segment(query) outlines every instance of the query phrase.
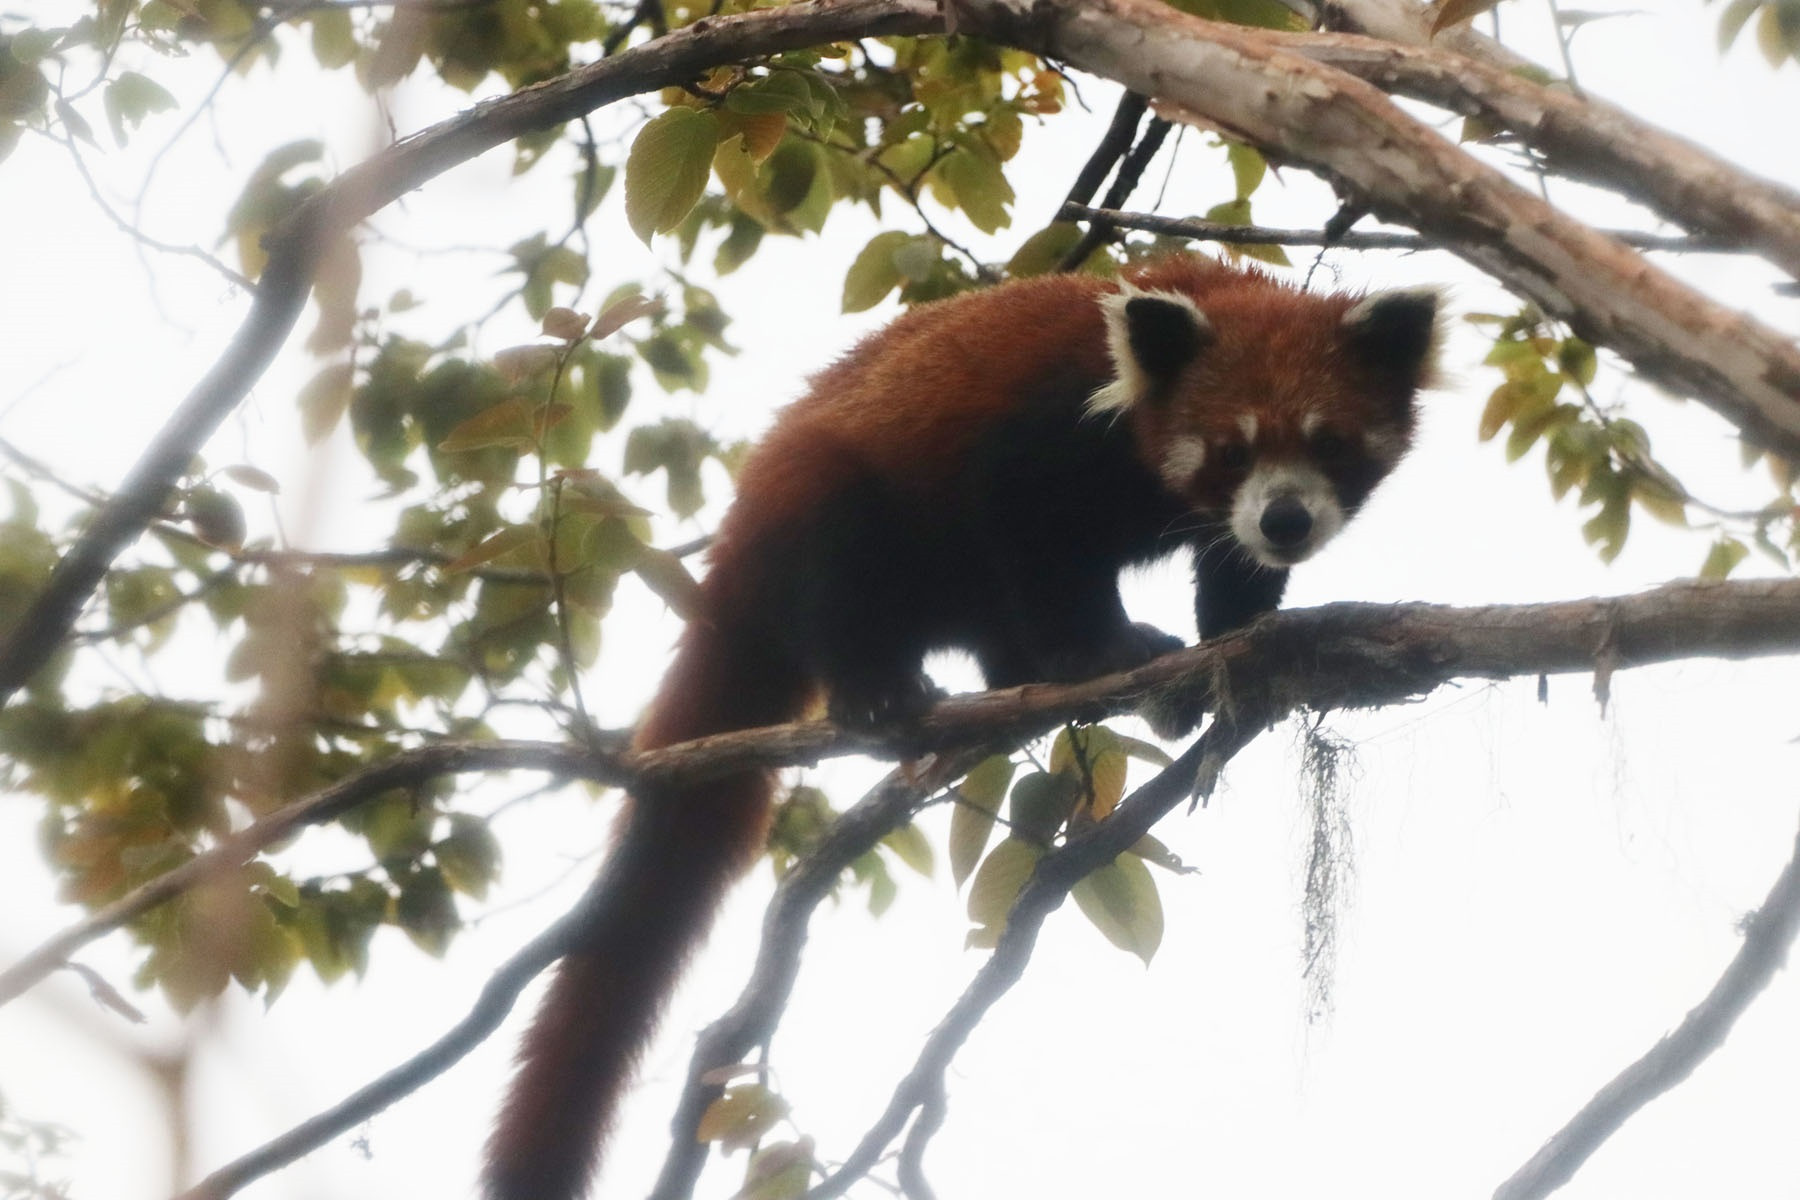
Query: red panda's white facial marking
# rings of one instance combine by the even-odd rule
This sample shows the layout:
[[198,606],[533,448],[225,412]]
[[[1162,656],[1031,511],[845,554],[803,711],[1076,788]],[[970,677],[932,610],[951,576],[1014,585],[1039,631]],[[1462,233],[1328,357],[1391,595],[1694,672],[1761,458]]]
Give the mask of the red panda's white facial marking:
[[1208,462],[1208,448],[1204,439],[1196,437],[1175,440],[1165,453],[1160,465],[1163,480],[1173,493],[1184,494],[1193,480]]
[[1286,567],[1307,559],[1340,530],[1346,518],[1332,481],[1315,465],[1304,461],[1271,460],[1258,463],[1237,490],[1231,507],[1230,524],[1234,538],[1264,566]]

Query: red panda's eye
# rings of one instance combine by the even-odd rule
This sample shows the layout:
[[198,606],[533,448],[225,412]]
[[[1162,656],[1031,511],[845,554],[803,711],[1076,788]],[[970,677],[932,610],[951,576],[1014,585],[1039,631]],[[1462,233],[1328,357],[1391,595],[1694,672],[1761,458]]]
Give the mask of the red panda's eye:
[[1228,470],[1239,470],[1249,466],[1250,450],[1246,444],[1233,442],[1222,445],[1219,450],[1218,461],[1221,467]]
[[1340,434],[1327,430],[1315,433],[1310,440],[1313,454],[1320,459],[1328,461],[1342,458],[1351,451],[1350,439]]

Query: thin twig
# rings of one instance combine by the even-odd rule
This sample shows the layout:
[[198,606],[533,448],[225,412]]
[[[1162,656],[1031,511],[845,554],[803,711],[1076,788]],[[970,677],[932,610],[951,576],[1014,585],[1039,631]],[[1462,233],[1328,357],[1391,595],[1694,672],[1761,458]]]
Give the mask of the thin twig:
[[[1117,176],[1104,197],[1102,207],[1111,211],[1126,203],[1135,191],[1147,167],[1161,147],[1171,127],[1170,121],[1154,116],[1145,127],[1141,136],[1121,164]],[[1111,235],[1111,229],[1094,222],[1059,264],[1059,270],[1074,271]]]
[[254,285],[249,279],[197,245],[182,246],[164,242],[147,235],[118,213],[105,198],[89,169],[71,133],[55,139],[63,144],[83,181],[95,206],[117,229],[138,244],[160,252],[196,259],[215,271],[236,287],[248,290]]
[[590,908],[603,893],[597,885],[587,892],[583,901],[506,961],[488,980],[468,1014],[430,1046],[330,1108],[214,1172],[175,1200],[223,1200],[256,1180],[300,1158],[346,1132],[443,1073],[497,1030],[526,986],[564,954],[577,936],[593,920]]
[[[1221,223],[1199,218],[1175,218],[1151,214],[1066,204],[1059,215],[1061,219],[1089,221],[1113,227],[1229,244],[1262,244],[1296,246],[1322,246],[1361,250],[1380,249],[1423,250],[1444,248],[1438,243],[1414,233],[1352,230],[1337,234],[1324,230],[1290,229]],[[1633,230],[1603,230],[1604,235],[1637,249],[1687,253],[1748,253],[1749,249],[1722,237],[1710,235],[1665,235]]]
[[1610,1136],[1642,1108],[1686,1079],[1697,1066],[1722,1045],[1736,1022],[1784,964],[1800,926],[1800,839],[1797,835],[1793,853],[1760,907],[1743,922],[1744,942],[1706,997],[1669,1033],[1598,1092],[1538,1153],[1495,1191],[1493,1200],[1538,1200],[1560,1188]]

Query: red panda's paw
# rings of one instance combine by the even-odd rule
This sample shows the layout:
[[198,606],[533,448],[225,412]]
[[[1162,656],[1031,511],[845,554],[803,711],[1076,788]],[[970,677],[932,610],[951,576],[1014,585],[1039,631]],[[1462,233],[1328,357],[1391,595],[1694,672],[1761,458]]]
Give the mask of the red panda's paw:
[[1153,693],[1140,704],[1136,711],[1138,716],[1146,722],[1155,736],[1162,741],[1176,741],[1189,735],[1198,727],[1206,710],[1203,697],[1192,694],[1182,695],[1163,692]]
[[831,691],[827,708],[829,719],[842,728],[860,732],[914,725],[946,694],[921,672],[895,680],[852,684],[840,682]]

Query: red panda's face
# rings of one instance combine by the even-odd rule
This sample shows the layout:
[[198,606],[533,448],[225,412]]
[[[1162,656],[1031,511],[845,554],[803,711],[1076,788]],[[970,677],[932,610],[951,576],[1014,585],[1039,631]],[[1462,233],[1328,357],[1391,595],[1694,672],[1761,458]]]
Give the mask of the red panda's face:
[[1222,522],[1245,551],[1269,567],[1286,567],[1307,559],[1332,538],[1403,454],[1413,436],[1415,391],[1429,375],[1437,297],[1423,292],[1381,293],[1363,300],[1304,293],[1265,284],[1243,294],[1207,297],[1205,310],[1185,293],[1121,291],[1102,298],[1116,378],[1093,396],[1089,410],[1130,420],[1139,450],[1166,487],[1197,513]]

